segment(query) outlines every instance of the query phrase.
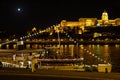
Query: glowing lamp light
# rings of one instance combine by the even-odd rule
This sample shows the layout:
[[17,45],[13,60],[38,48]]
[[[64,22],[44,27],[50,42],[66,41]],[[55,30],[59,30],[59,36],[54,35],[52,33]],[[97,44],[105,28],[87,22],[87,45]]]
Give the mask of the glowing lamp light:
[[24,42],[23,41],[19,41],[18,40],[17,45],[24,45]]
[[84,60],[83,56],[81,59],[80,57],[80,60]]
[[31,65],[33,63],[30,61],[28,61],[28,64]]

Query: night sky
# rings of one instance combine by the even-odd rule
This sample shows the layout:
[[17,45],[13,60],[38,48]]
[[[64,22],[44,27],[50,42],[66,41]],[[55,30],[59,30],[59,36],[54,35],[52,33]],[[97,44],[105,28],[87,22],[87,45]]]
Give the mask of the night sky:
[[[108,12],[109,18],[110,19],[114,19],[118,17],[120,17],[120,2],[119,2],[115,0],[7,0],[0,0],[0,29],[2,30],[6,30],[10,32],[16,33],[17,32],[24,32],[30,30],[34,27],[35,27],[38,29],[43,29],[47,27],[55,24],[60,23],[60,21],[65,19],[66,20],[70,21],[70,20],[74,21],[78,21],[79,18],[87,17],[91,17],[100,19],[101,17],[102,12],[105,10]],[[20,11],[18,11],[18,8],[20,8]],[[67,2],[68,1],[70,2]]]

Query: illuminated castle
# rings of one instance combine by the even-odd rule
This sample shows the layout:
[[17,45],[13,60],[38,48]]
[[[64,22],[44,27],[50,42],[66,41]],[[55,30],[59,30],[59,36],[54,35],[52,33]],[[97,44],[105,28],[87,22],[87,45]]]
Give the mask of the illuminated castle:
[[84,31],[84,28],[87,27],[93,27],[100,26],[104,27],[109,26],[120,26],[120,18],[115,18],[117,19],[111,20],[109,19],[108,14],[105,10],[102,14],[101,19],[101,20],[96,19],[98,18],[79,18],[79,20],[77,21],[70,21],[62,20],[60,24],[62,28],[63,27],[65,29],[67,29],[67,27],[70,27],[71,29],[75,27],[78,27],[83,30],[81,31]]

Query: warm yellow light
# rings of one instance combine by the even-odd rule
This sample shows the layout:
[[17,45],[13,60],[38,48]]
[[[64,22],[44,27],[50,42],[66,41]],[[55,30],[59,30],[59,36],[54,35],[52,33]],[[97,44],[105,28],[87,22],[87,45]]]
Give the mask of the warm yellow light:
[[32,31],[36,31],[36,30],[35,26],[32,30]]

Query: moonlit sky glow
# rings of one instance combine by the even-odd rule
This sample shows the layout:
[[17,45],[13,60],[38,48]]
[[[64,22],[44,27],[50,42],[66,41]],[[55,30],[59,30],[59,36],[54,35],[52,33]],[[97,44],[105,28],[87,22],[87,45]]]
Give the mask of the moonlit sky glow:
[[13,0],[1,0],[0,3],[0,11],[1,9],[0,16],[0,29],[7,30],[15,32],[21,32],[32,29],[34,27],[39,28],[43,28],[48,27],[55,24],[60,23],[61,20],[76,21],[78,21],[79,18],[90,18],[88,17],[96,18],[100,19],[101,17],[102,12],[105,10],[107,11],[110,19],[120,18],[120,11],[118,11],[120,7],[120,2],[115,1],[111,0],[112,1],[102,0],[85,0],[81,1],[69,0],[69,2],[67,2],[63,0],[37,0],[39,1],[33,0]]

